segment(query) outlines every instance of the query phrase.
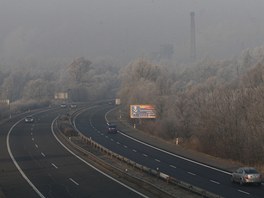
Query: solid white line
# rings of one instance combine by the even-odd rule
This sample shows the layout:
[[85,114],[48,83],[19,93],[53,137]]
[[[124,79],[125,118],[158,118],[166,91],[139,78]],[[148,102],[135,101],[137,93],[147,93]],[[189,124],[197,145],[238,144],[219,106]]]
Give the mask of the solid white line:
[[156,147],[152,145],[146,143],[130,136],[122,132],[120,132],[120,134],[137,142],[154,149],[170,155],[184,160],[201,166],[214,170],[220,172],[230,175],[232,174],[232,173],[216,168],[210,166],[193,160],[189,159],[173,153],[167,151]]
[[217,184],[221,184],[219,182],[212,180],[210,180],[211,182]]
[[196,176],[196,174],[191,172],[186,172],[191,175]]
[[245,194],[250,195],[250,193],[240,190],[237,190],[240,192]]
[[56,135],[53,128],[55,122],[58,117],[56,117],[53,121],[51,127],[52,133],[56,140],[70,153],[77,158],[83,162],[87,165],[89,166],[103,175],[107,177],[121,185],[132,191],[145,198],[147,198],[149,197],[145,195],[136,190],[125,184],[121,182],[107,174],[103,172],[86,161],[85,160],[74,153],[61,142]]
[[22,176],[28,183],[38,195],[39,197],[44,198],[46,197],[36,188],[36,187],[29,179],[25,174],[18,164],[13,155],[11,150],[9,141],[10,137],[10,135],[13,129],[17,124],[23,120],[25,119],[21,119],[12,126],[7,135],[6,144],[7,142],[7,149],[10,156],[14,164]]
[[42,151],[41,154],[44,158],[45,156],[45,155]]
[[79,186],[79,184],[71,178],[68,179],[76,185]]
[[54,168],[58,169],[58,167],[53,163],[51,163]]

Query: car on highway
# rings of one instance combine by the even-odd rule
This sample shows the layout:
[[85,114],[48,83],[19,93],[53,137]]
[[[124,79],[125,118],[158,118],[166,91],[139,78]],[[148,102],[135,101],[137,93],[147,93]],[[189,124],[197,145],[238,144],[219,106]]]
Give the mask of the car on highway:
[[70,104],[70,108],[77,108],[77,104]]
[[24,120],[25,122],[26,123],[33,123],[34,122],[34,118],[31,116],[27,116],[27,118],[26,116]]
[[112,133],[113,134],[117,133],[117,126],[114,124],[109,123],[108,126],[108,133]]
[[261,175],[256,169],[257,168],[251,167],[242,167],[233,172],[231,176],[231,180],[232,182],[236,182],[240,184],[240,185],[249,184],[254,184],[261,185],[262,180],[262,176]]
[[67,105],[63,103],[64,104],[60,104],[61,109],[62,108],[66,108],[67,106]]

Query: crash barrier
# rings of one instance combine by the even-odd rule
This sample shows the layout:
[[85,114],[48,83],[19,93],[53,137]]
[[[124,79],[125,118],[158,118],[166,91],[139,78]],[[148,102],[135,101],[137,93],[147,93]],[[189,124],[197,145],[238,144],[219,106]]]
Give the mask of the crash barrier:
[[[78,131],[78,135],[82,141],[86,144],[99,151],[106,154],[112,158],[114,158],[131,166],[148,174],[161,179],[168,183],[169,184],[175,185],[182,188],[186,190],[197,194],[200,195],[205,198],[222,198],[222,196],[218,195],[215,194],[200,188],[187,183],[177,179],[171,176],[154,169],[149,168],[133,161],[108,149],[97,143],[97,142],[93,141],[91,137],[88,137],[84,135]],[[71,140],[71,138],[67,139],[74,147],[81,151],[86,153],[87,151],[80,147],[74,144]]]

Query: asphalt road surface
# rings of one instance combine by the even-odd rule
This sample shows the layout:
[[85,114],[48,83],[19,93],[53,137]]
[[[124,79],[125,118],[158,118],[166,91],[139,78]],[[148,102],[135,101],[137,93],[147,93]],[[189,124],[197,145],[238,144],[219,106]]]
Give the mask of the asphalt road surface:
[[66,113],[67,109],[55,109],[33,114],[35,121],[34,123],[24,123],[24,114],[11,121],[1,124],[0,149],[1,170],[0,185],[6,197],[14,198],[15,197],[52,197],[56,198],[61,197],[65,198],[70,197],[144,197],[147,196],[121,183],[93,168],[65,149],[55,138],[52,132],[52,124],[54,119],[61,113]]
[[236,184],[232,184],[230,181],[230,174],[228,171],[222,170],[181,157],[169,152],[159,149],[158,146],[150,146],[141,141],[136,140],[128,136],[121,131],[116,134],[107,134],[107,125],[105,117],[106,113],[113,107],[100,105],[96,107],[87,109],[87,111],[82,112],[76,117],[75,122],[76,128],[85,135],[92,138],[95,141],[107,148],[138,163],[157,170],[198,187],[202,188],[210,192],[229,198],[248,198],[250,197],[259,198],[263,197],[263,186],[240,186]]

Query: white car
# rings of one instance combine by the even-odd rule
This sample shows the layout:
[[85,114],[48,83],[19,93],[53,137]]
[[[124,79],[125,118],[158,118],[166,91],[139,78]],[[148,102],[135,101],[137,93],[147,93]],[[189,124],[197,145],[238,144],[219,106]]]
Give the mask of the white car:
[[32,116],[29,116],[25,117],[24,121],[27,123],[31,123],[34,122],[34,118]]
[[237,182],[241,185],[252,183],[259,185],[261,185],[262,179],[261,175],[255,168],[251,167],[241,167],[232,173],[231,180],[233,182]]

